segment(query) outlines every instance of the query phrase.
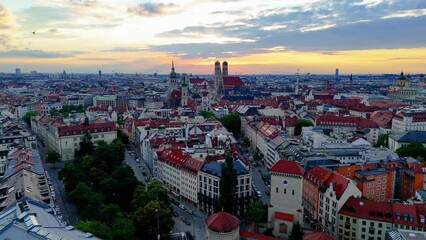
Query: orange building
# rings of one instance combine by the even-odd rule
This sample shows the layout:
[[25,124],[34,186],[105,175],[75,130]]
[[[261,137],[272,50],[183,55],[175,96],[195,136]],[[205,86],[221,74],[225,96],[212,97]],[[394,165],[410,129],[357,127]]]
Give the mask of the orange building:
[[397,160],[375,163],[343,166],[338,167],[336,171],[346,177],[356,181],[357,187],[361,190],[363,197],[364,197],[378,201],[388,201],[395,198],[399,198],[401,182],[400,174],[402,167],[401,162]]
[[331,175],[332,171],[326,168],[320,167],[318,165],[305,172],[303,182],[303,189],[302,200],[304,208],[304,213],[310,216],[315,221],[318,217],[318,202],[319,190],[320,188],[328,178]]

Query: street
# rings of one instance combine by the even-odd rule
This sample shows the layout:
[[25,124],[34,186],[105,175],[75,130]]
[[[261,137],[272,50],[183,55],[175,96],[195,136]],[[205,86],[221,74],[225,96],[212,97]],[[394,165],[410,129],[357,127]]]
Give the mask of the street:
[[46,174],[49,178],[53,188],[53,190],[56,196],[56,201],[51,202],[60,209],[61,214],[58,214],[60,219],[62,219],[68,225],[75,225],[78,221],[75,205],[71,204],[66,193],[64,183],[58,178],[58,172],[65,164],[62,162],[55,165],[51,164],[47,164],[45,161],[47,152],[45,146],[44,148],[40,142],[38,144],[38,148],[41,160],[45,170]]
[[[205,225],[204,224],[206,218],[205,214],[201,212],[197,209],[194,207],[189,206],[184,204],[186,209],[190,209],[194,211],[194,215],[192,215],[181,209],[177,206],[173,204],[172,203],[173,209],[174,211],[180,215],[178,217],[174,217],[175,225],[172,231],[175,232],[190,232],[196,240],[197,239],[206,239]],[[184,223],[181,219],[182,218],[183,218],[187,220],[192,224],[188,225]],[[180,201],[178,201],[182,204],[184,202]]]

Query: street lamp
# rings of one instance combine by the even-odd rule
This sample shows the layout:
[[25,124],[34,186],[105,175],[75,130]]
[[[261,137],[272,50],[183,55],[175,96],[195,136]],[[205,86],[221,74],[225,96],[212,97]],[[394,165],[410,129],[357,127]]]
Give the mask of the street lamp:
[[158,209],[155,209],[155,211],[157,215],[157,239],[160,240],[159,225],[159,214]]

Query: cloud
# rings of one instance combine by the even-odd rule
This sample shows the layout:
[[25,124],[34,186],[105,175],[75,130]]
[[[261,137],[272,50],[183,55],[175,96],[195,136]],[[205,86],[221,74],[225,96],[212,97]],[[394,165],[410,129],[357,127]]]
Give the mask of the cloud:
[[170,14],[174,13],[178,5],[171,3],[166,4],[162,3],[152,3],[148,2],[146,3],[142,3],[135,7],[132,7],[128,8],[128,12],[137,15],[146,17],[150,17],[163,15]]
[[101,52],[142,52],[146,50],[146,48],[130,47],[115,47],[111,49],[104,50]]
[[9,51],[0,51],[0,56],[2,57],[29,58],[66,58],[73,57],[75,53],[71,52],[51,52],[40,50],[11,50]]
[[0,30],[9,30],[13,28],[15,26],[13,26],[11,14],[9,12],[1,3],[0,6]]
[[[279,51],[313,51],[326,54],[341,50],[383,49],[392,48],[407,48],[426,47],[424,40],[426,33],[426,20],[425,9],[418,9],[426,6],[425,1],[415,0],[411,1],[399,0],[391,1],[369,0],[358,0],[336,1],[320,0],[322,1],[311,2],[288,8],[275,8],[259,10],[258,15],[244,16],[231,22],[220,23],[207,26],[192,26],[181,29],[171,30],[155,35],[159,38],[182,38],[187,39],[200,38],[199,43],[183,44],[173,44],[158,46],[150,46],[153,50],[166,52],[172,54],[179,54],[186,53],[183,58],[200,58],[219,57],[240,56],[262,52]],[[255,41],[249,42],[241,42],[237,44],[227,42],[220,44],[213,42],[202,43],[203,37],[209,34],[215,34],[223,38],[230,37],[237,39],[250,39]],[[244,24],[234,25],[236,21]]]
[[5,48],[10,48],[10,37],[6,35],[0,35],[0,46],[1,46]]

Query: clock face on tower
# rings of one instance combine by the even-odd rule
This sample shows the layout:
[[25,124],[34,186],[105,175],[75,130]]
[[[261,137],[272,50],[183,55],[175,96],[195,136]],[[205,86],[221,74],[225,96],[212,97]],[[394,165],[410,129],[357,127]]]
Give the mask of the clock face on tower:
[[288,185],[288,180],[286,179],[285,178],[282,182],[283,185]]

